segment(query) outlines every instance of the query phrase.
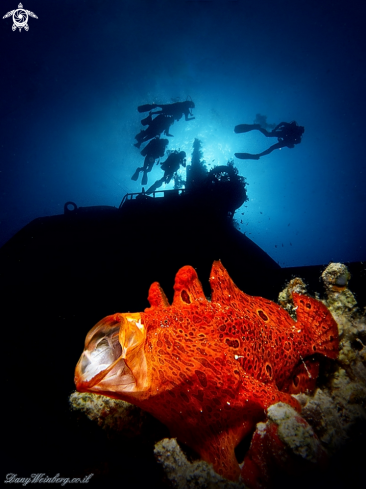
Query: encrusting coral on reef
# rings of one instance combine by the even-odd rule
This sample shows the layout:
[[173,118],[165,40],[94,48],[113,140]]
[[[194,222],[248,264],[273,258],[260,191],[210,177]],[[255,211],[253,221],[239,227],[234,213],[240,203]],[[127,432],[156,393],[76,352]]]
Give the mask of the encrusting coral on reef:
[[[241,487],[256,489],[271,487],[272,473],[282,470],[287,474],[299,476],[300,472],[323,469],[329,459],[347,444],[356,430],[366,426],[366,316],[357,307],[356,301],[348,286],[350,275],[345,265],[331,263],[322,274],[326,295],[322,301],[331,312],[338,326],[340,343],[338,360],[329,361],[320,367],[320,376],[316,389],[312,392],[319,369],[318,362],[313,359],[303,362],[302,369],[293,380],[308,381],[309,391],[295,394],[296,390],[288,390],[301,406],[301,414],[284,402],[277,402],[267,408],[267,420],[258,423],[253,435],[251,445],[241,465],[241,478],[237,481],[229,481],[215,472],[210,464],[201,460],[189,461],[175,439],[163,439],[155,445],[155,456],[164,471],[173,488],[206,488],[235,489]],[[96,420],[101,427],[120,432],[120,436],[136,436],[144,431],[144,423],[151,423],[151,417],[128,403],[96,394],[75,392],[69,397],[73,408],[85,412],[90,419]],[[293,304],[293,292],[307,295],[306,286],[300,278],[294,278],[279,295],[280,305],[294,317],[298,308]]]
[[324,283],[326,294],[325,302],[329,310],[334,314],[339,316],[345,314],[349,315],[353,312],[357,313],[357,302],[352,293],[348,288],[348,283],[351,277],[351,276],[347,268],[344,264],[336,263],[332,263],[322,272],[322,279]]
[[144,411],[133,405],[124,401],[114,399],[101,395],[97,395],[90,393],[83,393],[75,392],[71,394],[69,399],[72,409],[79,411],[84,412],[89,419],[97,422],[102,429],[118,431],[124,436],[130,437],[140,435],[143,429],[144,424],[148,422],[149,415]]
[[301,278],[294,278],[288,283],[287,287],[280,292],[278,299],[278,301],[283,308],[296,320],[296,311],[295,306],[292,300],[292,293],[295,292],[299,294],[306,295],[307,293],[305,284]]
[[323,300],[337,322],[340,342],[338,358],[334,368],[329,372],[325,372],[326,376],[321,384],[312,395],[300,394],[295,396],[303,406],[301,413],[314,429],[323,445],[330,454],[336,453],[339,448],[344,445],[357,427],[365,427],[366,419],[365,405],[366,401],[366,315],[358,309],[356,299],[348,287],[350,273],[345,265],[338,263],[331,263],[322,273],[326,296]]

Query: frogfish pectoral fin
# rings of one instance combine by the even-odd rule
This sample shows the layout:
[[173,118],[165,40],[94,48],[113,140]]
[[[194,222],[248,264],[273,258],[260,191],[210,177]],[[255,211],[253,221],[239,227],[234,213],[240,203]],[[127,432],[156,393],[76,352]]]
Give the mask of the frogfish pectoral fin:
[[221,435],[217,435],[216,440],[209,440],[213,446],[208,445],[208,450],[200,452],[202,459],[212,464],[215,471],[216,472],[225,478],[232,481],[238,481],[240,474],[240,468],[235,455],[235,446],[232,439],[231,433],[223,432]]

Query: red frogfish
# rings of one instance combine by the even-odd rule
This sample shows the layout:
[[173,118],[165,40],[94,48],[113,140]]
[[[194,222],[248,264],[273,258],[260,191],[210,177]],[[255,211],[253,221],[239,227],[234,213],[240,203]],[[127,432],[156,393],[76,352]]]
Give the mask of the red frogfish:
[[149,412],[169,428],[172,435],[196,451],[202,459],[212,464],[217,473],[230,480],[239,480],[240,468],[233,450],[245,436],[253,432],[257,423],[266,418],[266,409],[278,402],[287,403],[299,412],[301,408],[298,402],[290,393],[308,389],[307,378],[313,385],[313,378],[317,373],[317,357],[323,356],[335,359],[338,355],[338,332],[337,325],[327,308],[320,302],[310,297],[293,293],[297,317],[297,322],[280,306],[266,299],[247,295],[238,289],[221,263],[215,261],[209,278],[212,291],[211,300],[207,300],[195,270],[188,265],[180,269],[175,278],[173,302],[171,306],[157,281],[151,285],[148,297],[151,307],[140,313],[116,313],[103,319],[94,326],[86,336],[85,347],[75,371],[75,383],[78,391],[95,393],[130,402]]

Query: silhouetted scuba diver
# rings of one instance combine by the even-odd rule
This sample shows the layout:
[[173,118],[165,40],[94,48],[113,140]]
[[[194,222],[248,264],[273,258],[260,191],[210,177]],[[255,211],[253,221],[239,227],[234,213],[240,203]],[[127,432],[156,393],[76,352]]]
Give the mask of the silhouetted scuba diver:
[[160,179],[155,182],[146,192],[147,195],[153,192],[158,188],[164,183],[169,183],[179,169],[180,165],[186,168],[186,153],[183,151],[179,152],[174,150],[168,157],[166,161],[161,164],[161,167],[164,171],[164,176]]
[[267,123],[267,117],[266,115],[256,114],[256,117],[254,121],[253,120],[253,124],[259,124],[263,129],[270,130],[274,129],[276,126],[276,124],[271,124]]
[[[188,117],[193,115],[191,109],[195,108],[195,105],[193,101],[186,101],[184,102],[178,102],[170,104],[146,104],[138,107],[138,111],[141,112],[151,111],[149,116],[141,121],[143,125],[150,124],[150,119],[152,115],[159,114],[163,114],[173,116],[174,120],[179,121],[184,113],[185,117],[185,120],[188,121],[195,119],[195,117]],[[162,110],[155,112],[151,112],[154,108],[159,108]]]
[[151,122],[147,129],[140,131],[141,132],[134,137],[138,142],[134,144],[135,147],[140,148],[141,144],[163,133],[167,136],[172,137],[174,135],[169,134],[169,130],[170,126],[174,123],[174,117],[162,114],[156,117],[155,119],[151,120]]
[[166,139],[160,139],[158,136],[149,142],[143,149],[140,154],[145,157],[144,163],[143,167],[137,168],[134,174],[131,179],[135,181],[137,180],[141,171],[143,171],[143,175],[141,185],[146,185],[148,180],[147,175],[152,169],[156,159],[164,156],[165,151],[166,147],[170,142]]
[[253,159],[257,160],[262,156],[266,155],[272,152],[273,150],[283,148],[283,147],[294,148],[294,145],[301,143],[301,137],[304,132],[304,127],[298,125],[294,120],[292,123],[282,122],[276,126],[273,130],[269,132],[258,124],[249,125],[247,124],[242,124],[238,125],[233,129],[237,133],[245,133],[254,130],[258,130],[267,137],[278,137],[278,142],[266,150],[259,154],[239,153],[235,153],[235,156],[240,159]]

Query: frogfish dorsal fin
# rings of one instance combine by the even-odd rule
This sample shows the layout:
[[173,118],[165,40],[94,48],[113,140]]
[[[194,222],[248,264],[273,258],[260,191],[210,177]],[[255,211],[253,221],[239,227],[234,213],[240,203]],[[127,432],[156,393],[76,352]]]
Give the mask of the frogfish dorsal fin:
[[193,267],[189,266],[185,266],[179,270],[175,277],[173,305],[180,306],[185,304],[189,304],[193,303],[197,301],[206,301],[206,297],[205,297],[201,283],[198,278],[197,274]]
[[[148,300],[151,306],[151,309],[156,308],[169,307],[169,303],[167,298],[163,290],[158,282],[154,282],[150,287],[148,295]],[[145,312],[147,311],[146,309]]]
[[219,303],[223,305],[229,305],[233,306],[235,301],[242,301],[245,294],[235,285],[224,266],[222,265],[221,261],[214,261],[211,271],[209,280],[212,292],[211,299],[212,303]]

